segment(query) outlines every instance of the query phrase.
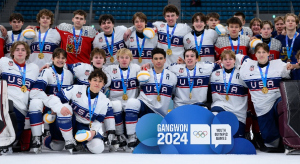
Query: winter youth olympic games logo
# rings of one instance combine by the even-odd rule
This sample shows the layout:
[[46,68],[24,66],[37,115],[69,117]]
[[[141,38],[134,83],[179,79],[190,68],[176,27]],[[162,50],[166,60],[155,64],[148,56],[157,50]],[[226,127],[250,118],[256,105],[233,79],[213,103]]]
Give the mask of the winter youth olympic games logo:
[[233,136],[238,130],[239,123],[235,115],[229,112],[222,112],[215,116],[215,115],[205,108],[194,105],[186,105],[177,108],[168,113],[164,118],[157,114],[148,114],[139,119],[136,128],[136,133],[138,138],[141,142],[135,149],[133,153],[154,154],[233,154],[256,154],[255,148],[248,140],[241,138],[233,138]]

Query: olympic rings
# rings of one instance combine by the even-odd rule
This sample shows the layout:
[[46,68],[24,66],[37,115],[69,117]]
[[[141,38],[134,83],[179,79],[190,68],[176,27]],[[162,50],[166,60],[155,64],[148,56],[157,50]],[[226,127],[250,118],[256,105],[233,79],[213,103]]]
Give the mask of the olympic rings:
[[198,138],[201,138],[199,137],[204,138],[206,135],[207,137],[208,132],[206,131],[194,131],[193,134],[195,136]]

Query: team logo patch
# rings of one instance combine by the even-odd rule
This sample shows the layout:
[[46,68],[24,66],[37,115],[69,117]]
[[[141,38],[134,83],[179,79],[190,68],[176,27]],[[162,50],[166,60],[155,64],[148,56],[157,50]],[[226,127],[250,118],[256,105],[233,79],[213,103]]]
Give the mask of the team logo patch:
[[250,71],[253,71],[254,69],[254,65],[251,65],[250,67]]
[[165,25],[166,24],[161,24],[160,26],[162,29]]
[[132,37],[130,37],[130,42],[134,42],[134,38]]
[[187,37],[186,41],[189,45],[191,42],[192,41],[188,38]]
[[85,73],[86,76],[89,76],[90,74],[89,70],[86,70]]
[[216,71],[215,75],[218,76],[220,76],[220,71]]
[[88,34],[88,30],[85,30],[84,36],[87,36]]
[[183,67],[182,69],[181,67],[179,70],[179,73],[183,73],[184,71]]
[[101,36],[99,39],[99,42],[103,42],[103,38]]
[[82,93],[80,92],[79,91],[76,95],[77,98],[81,98]]
[[13,66],[13,61],[9,61],[8,64],[9,66]]
[[112,72],[114,74],[116,74],[117,73],[117,69],[115,67]]
[[56,73],[52,72],[53,77],[56,78],[55,74]]

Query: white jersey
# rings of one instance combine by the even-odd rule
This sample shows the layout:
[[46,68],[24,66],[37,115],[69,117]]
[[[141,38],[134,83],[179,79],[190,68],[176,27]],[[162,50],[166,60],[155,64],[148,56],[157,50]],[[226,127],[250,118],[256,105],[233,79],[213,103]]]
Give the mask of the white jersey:
[[174,104],[174,108],[184,105],[199,103],[205,103],[207,100],[207,95],[209,80],[210,76],[216,65],[214,63],[206,62],[198,62],[195,67],[196,71],[194,77],[194,70],[189,70],[190,77],[191,81],[193,79],[194,83],[192,91],[192,99],[189,98],[190,90],[188,78],[187,74],[186,65],[184,64],[175,64],[168,67],[168,69],[174,73],[177,77],[176,94],[175,93]]
[[[246,123],[246,116],[248,105],[247,98],[248,100],[248,89],[246,85],[242,79],[240,77],[240,71],[237,69],[235,69],[232,78],[231,84],[228,93],[229,99],[227,102],[226,97],[226,90],[224,81],[223,76],[223,70],[225,69],[218,69],[212,73],[210,80],[211,80],[212,96],[213,102],[211,106],[212,107],[218,106],[222,108],[226,111],[228,111],[234,113],[240,122],[245,123]],[[230,80],[231,73],[226,73],[226,83],[228,84],[229,78]]]
[[[211,29],[205,29],[203,34],[197,37],[197,43],[199,48],[199,46],[201,41],[202,35],[204,35],[203,38],[202,45],[200,53],[199,51],[201,57],[201,61],[204,61],[215,62],[215,52],[214,45],[218,37],[218,35],[216,31]],[[190,32],[184,36],[183,42],[185,50],[186,49],[196,49],[196,45],[195,41],[194,32]]]
[[[31,54],[28,61],[36,64],[41,68],[47,63],[51,62],[52,60],[52,54],[54,50],[60,46],[61,39],[60,35],[57,31],[56,29],[50,28],[45,39],[45,41],[42,53],[44,54],[44,56],[41,60],[38,56],[39,52],[40,54],[39,37],[39,33],[36,29],[36,37],[30,40],[27,40],[27,42],[30,46],[31,52]],[[45,35],[45,33],[41,33],[41,41],[42,43]]]
[[[25,93],[21,91],[22,83],[22,76],[19,70],[19,68],[13,61],[13,60],[6,57],[4,57],[0,59],[0,69],[1,77],[2,79],[7,81],[8,85],[8,99],[12,100],[15,108],[16,108],[24,115],[26,115],[27,111],[28,104],[29,98],[29,94],[33,86],[33,85],[36,81],[39,74],[39,69],[37,65],[32,63],[26,63],[26,79],[25,84],[27,88],[27,90]],[[23,72],[24,67],[21,67],[21,68]]]
[[[190,33],[192,29],[186,24],[177,23],[176,28],[174,32],[174,34],[171,40],[171,46],[172,54],[166,56],[166,59],[165,68],[173,63],[177,62],[178,57],[184,58],[183,57],[184,48],[183,43],[183,39],[186,34]],[[157,28],[158,38],[158,43],[157,47],[160,48],[164,49],[166,52],[168,48],[167,31],[167,23],[157,21],[152,24]],[[170,38],[173,30],[173,27],[169,27],[169,34]]]
[[241,66],[245,60],[250,59],[249,56],[241,54],[236,54],[236,58],[235,65],[236,69],[238,69],[238,71],[241,67]]
[[[139,58],[139,54],[136,37],[136,31],[133,31],[130,37],[126,42],[126,44],[129,50],[131,50],[133,57],[132,63],[138,64],[138,65],[142,66],[142,65],[147,63],[151,63],[152,55],[151,56],[152,51],[157,45],[158,40],[158,36],[156,34],[154,38],[150,39],[145,39],[145,42],[143,50],[141,55],[142,59],[142,61],[140,64],[138,60]],[[139,46],[140,48],[142,47],[143,39],[138,37],[139,42]]]
[[[43,102],[47,100],[49,95],[57,94],[59,92],[58,89],[57,79],[54,71],[52,67],[51,67],[47,69],[43,69],[39,76],[38,77],[35,84],[34,85],[30,94],[30,98],[33,99],[39,99],[43,100]],[[65,69],[64,68],[64,73],[63,80],[62,89],[69,87],[71,85],[73,85],[73,76],[71,72],[69,70]],[[60,74],[58,74],[59,81],[61,84],[62,79],[62,75]]]
[[[106,53],[106,62],[105,64],[106,66],[114,64],[118,64],[118,62],[115,54],[119,49],[126,48],[126,45],[124,39],[123,41],[123,36],[127,29],[125,26],[116,26],[118,27],[114,27],[114,41],[113,52],[114,62],[112,63],[110,62],[110,58],[111,56],[108,49],[105,38],[104,33],[105,32],[98,33],[95,38],[93,42],[93,47],[103,49]],[[107,38],[109,45],[111,45],[112,40],[112,36],[108,37]]]
[[[12,38],[12,36],[13,32],[11,31],[7,31],[7,36],[5,44],[5,51],[6,49],[5,57],[11,58],[10,54],[10,50],[13,43]],[[14,42],[18,41],[25,41],[25,39],[22,33],[22,32],[19,34],[13,35],[14,41]],[[18,39],[19,36],[19,40]]]
[[[68,69],[71,71],[75,78],[75,80],[74,84],[81,85],[89,85],[88,78],[90,74],[90,73],[94,71],[94,67],[90,64],[82,63],[77,63],[73,64],[68,64]],[[104,88],[108,88],[109,87],[111,83],[111,79],[109,74],[105,71],[104,72],[104,68],[102,68],[102,71],[106,74],[107,78],[107,84],[105,84]]]
[[[89,102],[88,103],[87,88],[89,86],[81,85],[73,85],[68,88],[62,90],[62,92],[57,93],[56,96],[52,95],[49,101],[49,106],[55,113],[59,112],[63,106],[62,102],[63,103],[72,101],[71,106],[77,122],[87,125],[91,124],[90,123]],[[101,92],[99,91],[97,104],[94,112],[91,117],[92,125],[90,129],[103,134],[103,128],[102,130],[103,122],[106,127],[106,130],[115,130],[115,122],[113,114],[110,100]],[[93,110],[93,105],[96,98],[91,99],[91,107]]]
[[[274,103],[281,95],[279,90],[280,82],[282,78],[290,78],[290,72],[286,67],[286,63],[283,62],[279,59],[269,61],[269,66],[267,78],[267,83],[268,93],[266,94],[262,93],[263,84],[260,72],[258,66],[258,62],[253,60],[247,59],[243,64],[240,70],[241,74],[241,77],[245,82],[250,90],[251,97],[257,116],[261,116],[265,114],[270,111],[270,110],[274,104]],[[267,67],[268,66],[261,68],[262,72],[263,72],[263,76],[265,76],[265,72]]]
[[[141,91],[139,97],[138,95],[138,99],[142,100],[148,107],[156,113],[159,114],[164,117],[168,112],[168,108],[173,92],[175,92],[175,87],[177,83],[177,79],[176,75],[169,70],[168,69],[164,69],[164,71],[160,93],[161,101],[157,100],[158,93],[157,95],[156,85],[154,77],[153,68],[152,68],[148,70],[150,74],[150,78],[148,82],[146,83],[141,84]],[[162,74],[161,73],[156,75],[157,81],[159,84],[160,82],[161,76]]]
[[[125,107],[127,100],[123,100],[122,97],[124,93],[123,88],[122,82],[120,69],[119,65],[111,65],[103,69],[110,75],[111,79],[110,91],[110,95],[109,97],[111,101],[120,100],[122,104],[123,107]],[[136,64],[129,64],[129,69],[121,71],[123,72],[123,77],[126,84],[126,81],[129,70],[130,68],[130,72],[128,78],[127,85],[127,89],[126,93],[128,97],[128,99],[131,98],[136,98],[138,95],[138,90],[139,84],[137,80],[137,75],[140,70],[140,66]]]

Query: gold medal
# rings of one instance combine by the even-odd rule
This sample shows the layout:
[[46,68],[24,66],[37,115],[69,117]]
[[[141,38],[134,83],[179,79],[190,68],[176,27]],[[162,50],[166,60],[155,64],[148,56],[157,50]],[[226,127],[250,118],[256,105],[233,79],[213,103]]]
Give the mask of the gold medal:
[[38,56],[39,59],[43,59],[44,58],[44,54],[43,53],[39,53]]
[[122,99],[124,100],[128,100],[128,98],[127,94],[123,94]]
[[189,96],[190,99],[192,99],[192,93],[190,93]]
[[89,125],[90,129],[92,126],[92,122],[90,122]]
[[114,61],[114,57],[112,55],[110,58],[110,62],[113,63]]
[[25,93],[26,91],[27,93],[27,88],[24,84],[21,88],[21,91]]
[[262,90],[263,93],[266,94],[268,93],[268,88],[267,87],[263,87]]
[[198,61],[199,63],[201,60],[201,56],[199,54]]
[[159,94],[157,97],[157,101],[160,102],[161,100],[161,96]]
[[171,49],[167,49],[166,53],[169,55],[171,55],[172,54],[172,50]]
[[142,63],[142,57],[139,57],[138,62],[141,63]]
[[229,99],[229,95],[226,95],[225,99],[228,101]]

